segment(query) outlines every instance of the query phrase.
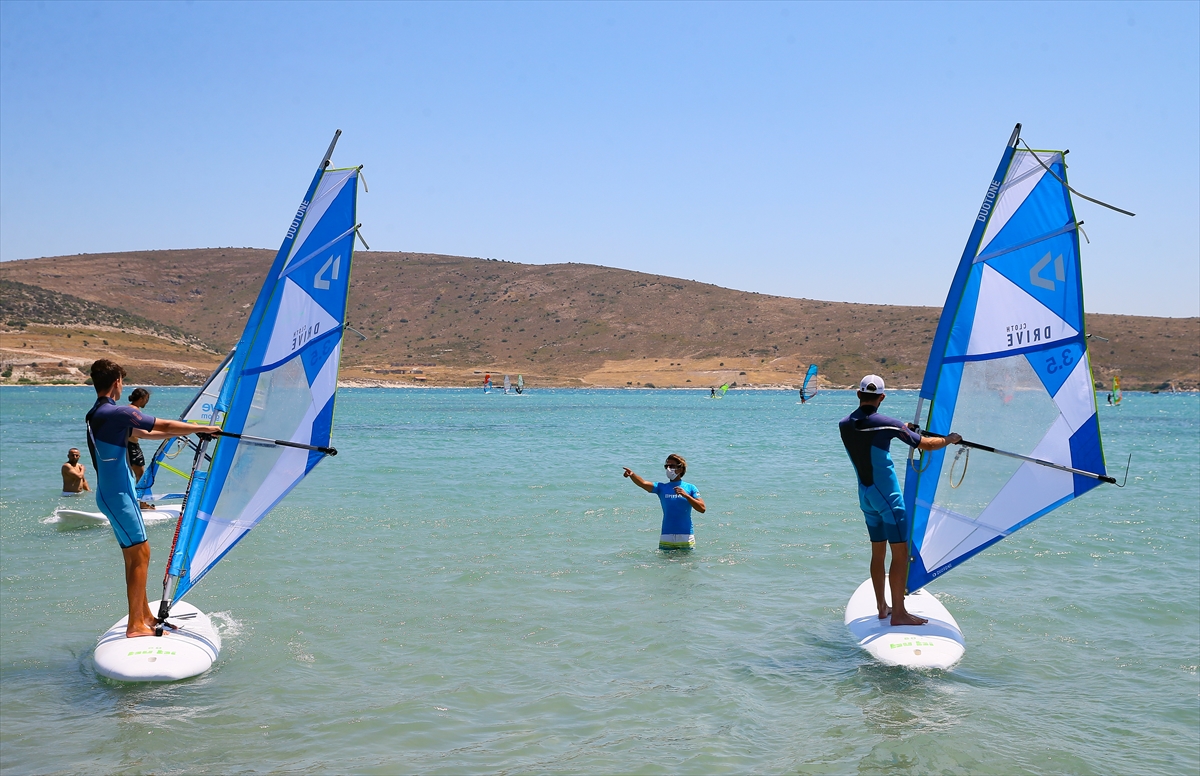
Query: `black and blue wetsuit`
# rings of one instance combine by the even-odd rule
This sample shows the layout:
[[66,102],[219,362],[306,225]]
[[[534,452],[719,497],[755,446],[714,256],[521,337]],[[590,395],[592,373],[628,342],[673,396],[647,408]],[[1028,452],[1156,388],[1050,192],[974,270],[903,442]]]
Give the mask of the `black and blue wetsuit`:
[[98,507],[109,519],[121,548],[128,548],[146,541],[145,530],[132,473],[129,467],[127,442],[131,428],[151,431],[157,419],[131,405],[119,406],[107,396],[97,398],[96,403],[86,417],[89,446],[97,478],[96,498]]
[[863,511],[871,542],[902,543],[908,541],[908,525],[902,495],[889,450],[891,441],[896,438],[914,448],[920,444],[921,435],[909,429],[903,421],[874,412],[873,408],[863,406],[839,422],[841,438],[858,475],[860,507]]

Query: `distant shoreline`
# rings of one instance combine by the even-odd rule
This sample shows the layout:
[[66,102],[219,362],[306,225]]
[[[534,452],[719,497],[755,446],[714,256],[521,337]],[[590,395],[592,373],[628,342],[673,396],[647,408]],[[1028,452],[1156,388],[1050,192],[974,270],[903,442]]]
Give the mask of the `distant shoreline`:
[[[368,383],[360,381],[339,381],[338,389],[378,389],[423,391],[428,390],[459,390],[482,391],[479,385],[431,385],[388,383]],[[546,386],[525,389],[524,394],[552,391],[576,391],[599,390],[624,391],[689,391],[703,394],[709,389],[701,387],[681,387],[609,386],[596,385],[592,386]],[[5,389],[45,387],[56,388],[91,388],[85,384],[45,383],[0,383],[0,390]],[[731,393],[750,392],[797,392],[799,388],[780,386],[740,386]],[[1124,394],[1143,394],[1152,395],[1176,393],[1181,394],[1200,393],[1200,389],[1176,389],[1175,391],[1163,390],[1124,390]],[[147,388],[188,388],[199,389],[200,385],[190,384],[158,385],[146,384]],[[853,391],[855,386],[822,386],[820,391]],[[906,385],[890,388],[888,392],[917,391],[920,386]],[[490,393],[504,394],[502,389],[493,388]],[[1106,389],[1095,389],[1096,396],[1105,393]],[[522,395],[513,391],[509,395]]]

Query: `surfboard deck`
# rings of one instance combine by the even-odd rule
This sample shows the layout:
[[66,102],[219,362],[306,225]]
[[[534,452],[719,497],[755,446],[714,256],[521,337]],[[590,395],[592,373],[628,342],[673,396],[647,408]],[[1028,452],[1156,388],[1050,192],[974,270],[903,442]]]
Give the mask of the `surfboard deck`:
[[[208,616],[187,602],[179,601],[173,607],[168,622],[179,627],[177,630],[165,630],[162,637],[154,636],[127,638],[125,633],[128,617],[123,617],[100,637],[93,655],[96,672],[105,678],[123,682],[165,682],[176,681],[196,676],[208,670],[220,654],[221,639]],[[159,602],[151,602],[152,609],[157,609]]]
[[[110,523],[104,513],[62,508],[55,510],[54,516],[42,522],[54,524],[61,529],[66,530],[99,526],[106,526]],[[144,523],[148,525],[170,520],[177,520],[180,512],[180,505],[162,505],[154,510],[142,510],[142,516]]]
[[[856,590],[847,604],[844,622],[860,647],[882,664],[918,668],[948,669],[960,661],[965,653],[965,640],[957,622],[941,602],[924,588],[905,598],[905,607],[910,613],[930,620],[925,625],[891,627],[889,619],[879,620],[872,580],[867,579]],[[885,580],[885,600],[891,605],[891,595]]]

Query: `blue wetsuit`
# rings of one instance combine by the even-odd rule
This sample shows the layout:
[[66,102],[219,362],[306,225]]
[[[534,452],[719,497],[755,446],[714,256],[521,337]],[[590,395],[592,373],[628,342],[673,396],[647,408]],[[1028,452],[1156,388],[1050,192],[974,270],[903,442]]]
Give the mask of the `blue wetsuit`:
[[121,548],[128,548],[146,541],[146,535],[132,474],[128,464],[128,442],[130,429],[152,430],[157,419],[130,405],[118,406],[110,397],[99,397],[86,418],[88,430],[88,442],[97,478],[96,498],[98,507],[109,519]]
[[660,540],[660,549],[674,549],[695,547],[692,519],[692,507],[688,500],[674,492],[678,486],[695,499],[699,497],[699,490],[692,484],[679,480],[671,482],[656,482],[653,491],[659,498],[663,511],[663,517]]
[[904,422],[875,412],[869,407],[861,407],[839,422],[841,438],[858,476],[860,507],[863,511],[871,542],[903,543],[908,540],[908,524],[901,492],[889,450],[891,441],[896,438],[914,448],[920,444],[920,434],[909,429]]

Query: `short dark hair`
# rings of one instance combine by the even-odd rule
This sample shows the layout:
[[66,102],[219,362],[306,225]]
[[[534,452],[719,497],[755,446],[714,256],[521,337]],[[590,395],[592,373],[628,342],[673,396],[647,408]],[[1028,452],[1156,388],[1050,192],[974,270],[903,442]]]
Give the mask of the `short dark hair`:
[[129,402],[132,404],[144,399],[148,399],[150,395],[150,391],[142,386],[132,391],[129,397]]
[[94,387],[99,395],[108,392],[118,379],[122,379],[127,376],[126,371],[118,364],[108,359],[100,359],[91,364],[90,373]]

